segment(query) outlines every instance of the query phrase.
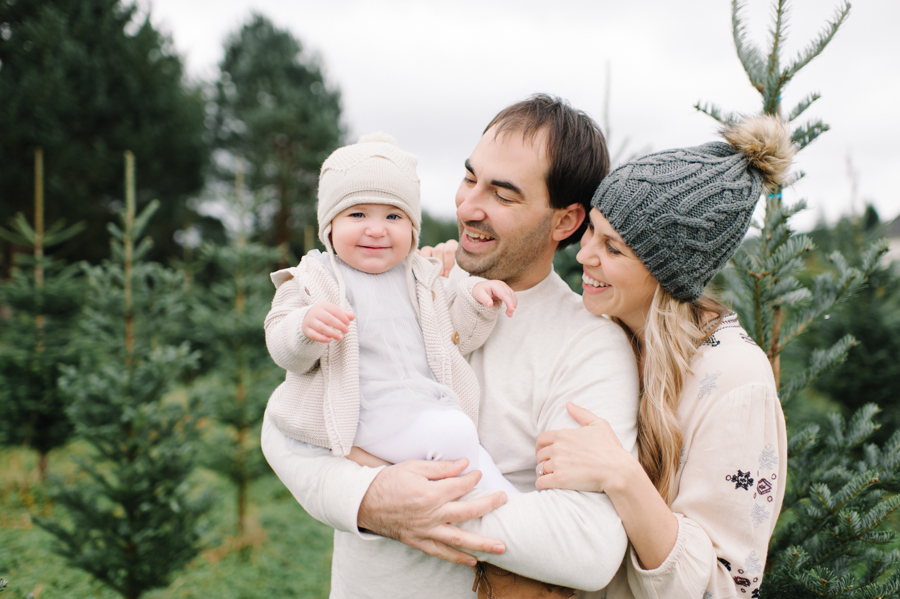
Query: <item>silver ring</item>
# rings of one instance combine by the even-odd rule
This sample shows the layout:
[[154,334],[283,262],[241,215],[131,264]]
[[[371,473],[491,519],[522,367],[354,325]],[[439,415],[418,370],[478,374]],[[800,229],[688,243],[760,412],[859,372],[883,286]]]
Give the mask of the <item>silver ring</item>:
[[545,474],[544,467],[546,460],[541,462],[540,462],[537,468],[537,474],[538,476],[542,476]]

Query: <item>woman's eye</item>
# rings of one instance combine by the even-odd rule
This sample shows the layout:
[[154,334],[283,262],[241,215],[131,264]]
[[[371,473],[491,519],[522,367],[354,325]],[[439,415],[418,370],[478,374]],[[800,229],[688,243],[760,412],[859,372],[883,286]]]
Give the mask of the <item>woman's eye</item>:
[[618,255],[622,253],[611,245],[608,241],[606,244],[607,251],[612,255]]

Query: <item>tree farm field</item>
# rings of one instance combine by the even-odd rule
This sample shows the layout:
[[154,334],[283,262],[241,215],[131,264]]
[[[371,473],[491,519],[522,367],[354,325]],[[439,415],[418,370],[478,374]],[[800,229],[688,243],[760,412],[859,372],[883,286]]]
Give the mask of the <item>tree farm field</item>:
[[[203,549],[165,588],[149,591],[143,596],[149,599],[203,598],[240,599],[271,598],[314,599],[325,598],[329,595],[332,546],[332,530],[308,516],[274,474],[267,474],[250,485],[247,525],[243,539],[235,538],[235,495],[233,486],[218,474],[201,469],[194,474],[193,489],[203,489],[216,498],[202,523]],[[88,599],[115,599],[118,594],[83,571],[68,565],[65,559],[52,550],[57,540],[32,522],[33,515],[64,519],[64,514],[46,494],[51,481],[40,482],[37,475],[37,453],[20,447],[5,447],[0,450],[0,577],[8,582],[8,587],[2,590],[4,599]],[[87,448],[83,442],[75,441],[50,453],[48,477],[59,477],[70,483],[75,480],[78,459],[86,456]]]

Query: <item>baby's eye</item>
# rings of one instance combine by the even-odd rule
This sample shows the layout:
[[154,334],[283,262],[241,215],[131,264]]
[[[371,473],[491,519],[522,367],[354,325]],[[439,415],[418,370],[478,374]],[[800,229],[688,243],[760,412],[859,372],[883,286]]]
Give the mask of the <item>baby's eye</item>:
[[402,216],[399,214],[391,214],[386,217],[390,220],[398,220],[402,219]]
[[360,218],[364,217],[364,214],[360,212],[354,212],[356,213],[352,213],[348,214],[349,217],[354,218]]

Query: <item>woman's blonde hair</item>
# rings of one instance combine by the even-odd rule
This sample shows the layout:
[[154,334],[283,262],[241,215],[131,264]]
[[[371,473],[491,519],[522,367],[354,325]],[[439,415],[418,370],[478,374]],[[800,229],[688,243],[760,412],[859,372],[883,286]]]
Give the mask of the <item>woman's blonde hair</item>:
[[639,461],[663,498],[670,504],[675,495],[674,478],[679,467],[682,445],[682,433],[677,417],[678,402],[686,377],[690,373],[689,364],[697,349],[712,333],[729,310],[708,296],[704,296],[693,302],[684,302],[675,299],[661,287],[657,286],[642,333],[642,349],[632,331],[632,341],[642,367],[642,380],[638,419],[638,439]]

